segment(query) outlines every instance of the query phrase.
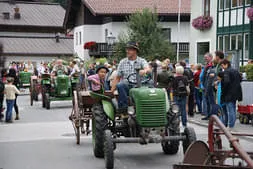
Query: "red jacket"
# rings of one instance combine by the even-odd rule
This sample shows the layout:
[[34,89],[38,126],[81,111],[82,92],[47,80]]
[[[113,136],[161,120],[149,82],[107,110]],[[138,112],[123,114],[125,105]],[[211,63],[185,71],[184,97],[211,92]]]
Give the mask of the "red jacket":
[[194,73],[194,85],[195,87],[199,87],[200,82],[199,77],[201,73],[201,70],[200,70]]

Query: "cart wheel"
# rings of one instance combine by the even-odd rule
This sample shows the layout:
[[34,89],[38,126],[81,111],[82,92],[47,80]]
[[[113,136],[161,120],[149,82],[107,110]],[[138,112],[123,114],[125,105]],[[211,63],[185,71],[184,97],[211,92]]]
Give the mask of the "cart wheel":
[[186,152],[188,148],[192,143],[196,141],[196,135],[195,130],[191,127],[187,127],[184,129],[184,133],[186,137],[185,141],[184,139],[183,142],[183,149],[184,153]]
[[239,114],[239,120],[242,125],[243,123],[243,115],[241,114]]
[[77,95],[77,91],[73,91],[73,98],[72,102],[73,100],[73,104],[74,112],[75,120],[76,134],[75,132],[76,136],[76,143],[79,144],[80,144],[80,134],[81,130],[80,132],[81,125],[79,112],[78,101]]
[[249,117],[246,115],[244,115],[243,122],[243,124],[249,124]]
[[106,169],[113,169],[114,167],[114,147],[111,131],[109,130],[105,130],[104,137],[104,153],[105,163]]
[[207,165],[209,160],[209,149],[206,143],[202,141],[197,141],[192,144],[191,144],[185,153],[185,154],[184,158],[183,163],[194,165]]
[[45,103],[46,109],[48,109],[49,111],[50,107],[50,98],[49,93],[46,93],[45,96]]
[[80,126],[76,125],[76,134],[75,132],[76,136],[76,144],[78,144],[79,146],[80,142]]

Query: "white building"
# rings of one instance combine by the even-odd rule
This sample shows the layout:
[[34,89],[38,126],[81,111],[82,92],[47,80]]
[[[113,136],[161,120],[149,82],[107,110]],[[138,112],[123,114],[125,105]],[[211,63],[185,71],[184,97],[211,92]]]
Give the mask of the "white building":
[[252,0],[195,0],[191,2],[191,23],[196,17],[201,16],[209,16],[213,17],[213,24],[211,28],[212,29],[200,31],[195,29],[192,25],[190,28],[190,61],[193,63],[203,63],[203,55],[207,52],[213,53],[217,50],[222,50],[225,54],[229,52],[235,52],[241,64],[245,63],[249,59],[253,59],[253,49],[249,47],[252,46],[253,42],[253,22],[249,20],[247,14],[247,10],[252,4]]
[[97,43],[102,43],[106,44],[106,38],[110,33],[117,38],[120,33],[126,31],[127,27],[125,22],[127,16],[135,12],[144,8],[148,8],[153,9],[155,6],[161,20],[161,23],[168,39],[175,45],[178,40],[180,43],[180,53],[182,57],[189,57],[189,44],[190,34],[189,30],[190,24],[190,0],[182,0],[181,13],[181,28],[179,33],[177,27],[178,1],[172,0],[162,0],[158,1],[154,0],[127,0],[129,1],[121,0],[83,0],[82,2],[77,0],[73,0],[67,11],[65,19],[65,24],[67,28],[74,28],[74,52],[81,58],[85,59],[89,58],[88,50],[84,50],[83,46],[86,42],[93,41]]
[[190,63],[203,63],[203,57],[205,53],[210,52],[214,52],[216,49],[216,32],[217,26],[216,28],[217,20],[217,0],[192,0],[191,3],[191,24],[194,19],[200,16],[211,16],[213,19],[213,23],[211,28],[207,30],[199,30],[195,29],[192,25],[190,27]]

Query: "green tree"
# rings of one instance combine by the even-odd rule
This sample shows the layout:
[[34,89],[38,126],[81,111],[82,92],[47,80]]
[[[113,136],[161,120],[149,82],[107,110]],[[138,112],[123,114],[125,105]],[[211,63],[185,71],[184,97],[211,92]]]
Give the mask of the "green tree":
[[127,25],[128,29],[127,33],[123,33],[119,35],[118,39],[119,41],[116,45],[114,49],[115,51],[115,58],[120,59],[126,56],[125,52],[125,48],[127,41],[135,41],[139,43],[139,49],[140,47],[139,55],[147,59],[148,60],[152,60],[157,59],[162,60],[169,57],[172,60],[176,59],[175,58],[175,53],[167,37],[164,36],[162,29],[162,27],[159,22],[158,14],[148,9],[143,9],[143,11],[141,12],[137,12],[131,15],[127,18]]

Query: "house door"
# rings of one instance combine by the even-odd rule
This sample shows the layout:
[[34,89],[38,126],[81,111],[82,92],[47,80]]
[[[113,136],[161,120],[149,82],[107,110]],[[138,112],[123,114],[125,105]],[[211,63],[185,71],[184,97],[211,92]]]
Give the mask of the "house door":
[[209,42],[198,42],[197,45],[197,63],[200,63],[204,64],[204,56],[208,51],[209,53],[209,48],[210,50],[209,45],[210,45]]

